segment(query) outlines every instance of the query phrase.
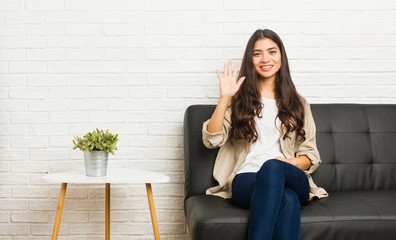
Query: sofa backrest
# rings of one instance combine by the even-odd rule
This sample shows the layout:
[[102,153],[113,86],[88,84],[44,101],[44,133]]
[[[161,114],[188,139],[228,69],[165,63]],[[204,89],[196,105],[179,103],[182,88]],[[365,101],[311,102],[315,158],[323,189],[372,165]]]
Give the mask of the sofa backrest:
[[[329,191],[374,190],[396,189],[396,105],[364,104],[310,104],[315,121],[317,133],[317,144],[323,163],[313,175],[315,183]],[[184,126],[185,192],[186,197],[198,194],[203,194],[207,188],[217,184],[212,176],[213,167],[218,149],[207,149],[202,142],[202,123],[209,119],[216,105],[191,105],[185,112]]]
[[205,193],[206,189],[217,184],[215,180],[214,180],[212,175],[214,163],[218,150],[219,149],[208,149],[203,145],[202,138],[202,126],[203,122],[210,118],[216,106],[214,105],[192,105],[186,109],[184,117],[184,154],[185,196],[186,197],[193,195],[201,194]]
[[368,190],[369,189],[373,190],[396,189],[396,167],[396,105],[330,104],[313,105],[311,106],[317,129],[317,144],[323,163],[313,175],[315,182],[330,191]]

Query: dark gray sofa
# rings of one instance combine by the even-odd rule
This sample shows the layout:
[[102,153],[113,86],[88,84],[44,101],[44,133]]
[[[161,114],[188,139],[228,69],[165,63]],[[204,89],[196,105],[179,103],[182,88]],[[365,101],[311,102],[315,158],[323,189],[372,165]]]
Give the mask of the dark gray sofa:
[[[302,208],[301,239],[306,240],[386,240],[396,239],[396,105],[354,104],[310,104],[317,128],[317,143],[323,163],[313,175],[316,184],[325,188],[331,196],[320,200],[314,200]],[[192,240],[240,240],[247,239],[247,228],[250,211],[237,208],[228,200],[213,196],[205,195],[205,190],[217,184],[212,176],[213,165],[218,149],[210,150],[203,145],[201,130],[203,121],[209,119],[214,109],[215,105],[192,105],[186,110],[184,119],[185,215]]]

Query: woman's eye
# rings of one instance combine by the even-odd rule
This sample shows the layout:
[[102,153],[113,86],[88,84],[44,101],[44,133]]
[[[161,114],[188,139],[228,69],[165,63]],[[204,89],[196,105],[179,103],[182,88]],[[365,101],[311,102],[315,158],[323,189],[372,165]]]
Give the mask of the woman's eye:
[[276,51],[271,51],[269,52],[271,55],[276,54]]

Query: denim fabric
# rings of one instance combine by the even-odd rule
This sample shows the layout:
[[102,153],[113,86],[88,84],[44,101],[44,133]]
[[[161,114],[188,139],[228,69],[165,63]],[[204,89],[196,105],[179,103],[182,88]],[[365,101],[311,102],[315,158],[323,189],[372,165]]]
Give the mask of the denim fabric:
[[300,207],[308,201],[310,188],[306,174],[301,170],[291,164],[278,160],[273,159],[265,162],[257,173],[244,173],[236,175],[232,184],[232,202],[237,206],[243,208],[250,209],[249,236],[248,240],[298,240],[300,235]]

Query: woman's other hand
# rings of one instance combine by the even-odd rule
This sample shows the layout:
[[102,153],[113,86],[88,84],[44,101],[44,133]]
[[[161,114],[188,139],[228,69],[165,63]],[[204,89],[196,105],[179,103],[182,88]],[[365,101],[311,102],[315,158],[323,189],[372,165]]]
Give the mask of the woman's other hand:
[[283,156],[279,156],[275,158],[278,160],[283,161],[291,164],[301,169],[302,170],[306,170],[310,167],[311,163],[311,162],[307,156],[303,155],[295,158],[286,158]]

